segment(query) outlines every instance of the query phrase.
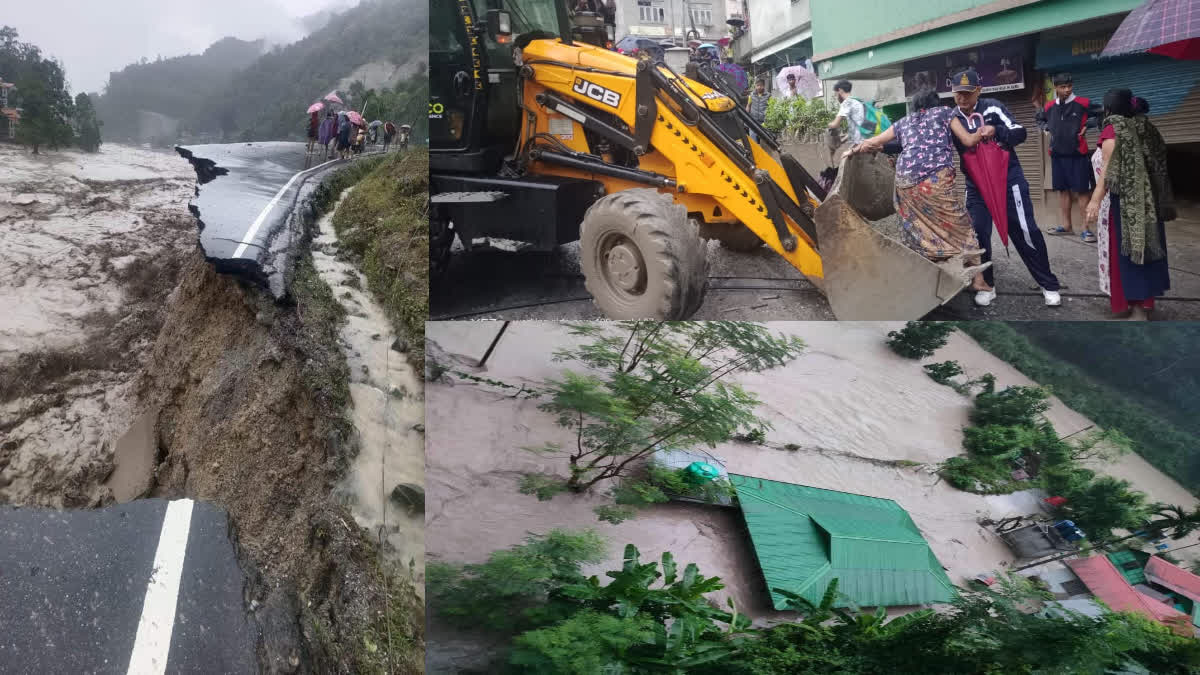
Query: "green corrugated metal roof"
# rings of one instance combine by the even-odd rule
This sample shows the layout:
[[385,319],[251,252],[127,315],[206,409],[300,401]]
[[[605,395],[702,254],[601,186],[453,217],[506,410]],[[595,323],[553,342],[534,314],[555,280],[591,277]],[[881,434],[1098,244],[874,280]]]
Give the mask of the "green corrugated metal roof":
[[785,600],[772,589],[788,589],[818,604],[832,578],[839,579],[839,592],[845,595],[835,605],[890,606],[950,601],[956,591],[908,513],[894,501],[750,477],[730,474],[760,564],[776,609],[788,609]]
[[[1128,550],[1121,550],[1105,554],[1108,558],[1127,581],[1132,585],[1145,584],[1146,580],[1144,568],[1150,554]],[[1125,565],[1130,565],[1130,569],[1126,569]]]

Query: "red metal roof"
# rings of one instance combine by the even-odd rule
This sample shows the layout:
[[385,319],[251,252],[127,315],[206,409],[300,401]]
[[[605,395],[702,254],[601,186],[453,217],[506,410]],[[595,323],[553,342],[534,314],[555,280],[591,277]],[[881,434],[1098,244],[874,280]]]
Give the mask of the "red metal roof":
[[1157,556],[1152,556],[1148,561],[1145,569],[1146,575],[1155,577],[1154,581],[1195,601],[1200,601],[1200,577],[1171,563]]
[[1115,611],[1133,611],[1165,624],[1182,635],[1192,635],[1190,624],[1190,617],[1169,606],[1134,589],[1106,556],[1096,555],[1085,558],[1079,558],[1066,561],[1068,565],[1096,597]]

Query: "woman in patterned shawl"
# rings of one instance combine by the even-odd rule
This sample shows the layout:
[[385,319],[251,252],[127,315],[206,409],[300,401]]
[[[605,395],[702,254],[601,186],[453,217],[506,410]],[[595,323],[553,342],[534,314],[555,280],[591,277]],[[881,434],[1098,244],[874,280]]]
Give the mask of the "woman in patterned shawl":
[[1108,200],[1107,237],[1109,259],[1107,269],[1110,306],[1115,315],[1128,312],[1131,320],[1148,320],[1156,299],[1170,289],[1164,222],[1175,219],[1169,179],[1166,166],[1166,146],[1159,132],[1144,114],[1139,114],[1129,89],[1112,89],[1105,96],[1100,149],[1102,164],[1097,185],[1087,209],[1088,223],[1098,223],[1102,205]]

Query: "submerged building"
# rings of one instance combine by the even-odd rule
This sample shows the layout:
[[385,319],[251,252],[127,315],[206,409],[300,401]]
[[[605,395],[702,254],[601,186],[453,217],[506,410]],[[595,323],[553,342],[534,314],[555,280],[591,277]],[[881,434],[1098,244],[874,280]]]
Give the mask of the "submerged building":
[[908,513],[892,500],[730,474],[760,567],[775,609],[788,610],[787,599],[775,589],[782,589],[799,595],[818,605],[831,582],[837,578],[839,597],[833,606],[907,606],[946,602],[956,596],[956,589]]

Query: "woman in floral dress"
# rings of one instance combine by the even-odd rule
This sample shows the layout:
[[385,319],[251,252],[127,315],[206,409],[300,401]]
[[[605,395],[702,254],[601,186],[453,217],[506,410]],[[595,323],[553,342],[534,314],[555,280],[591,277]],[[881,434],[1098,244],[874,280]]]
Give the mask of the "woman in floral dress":
[[939,262],[963,253],[967,265],[978,265],[982,250],[963,202],[961,191],[955,189],[954,147],[951,138],[952,132],[965,147],[972,147],[981,141],[981,134],[968,132],[955,117],[954,108],[941,105],[941,100],[935,91],[926,89],[917,93],[911,100],[912,112],[882,133],[856,146],[851,152],[877,152],[894,139],[903,147],[896,163],[895,204],[902,228],[903,243],[929,260]]

